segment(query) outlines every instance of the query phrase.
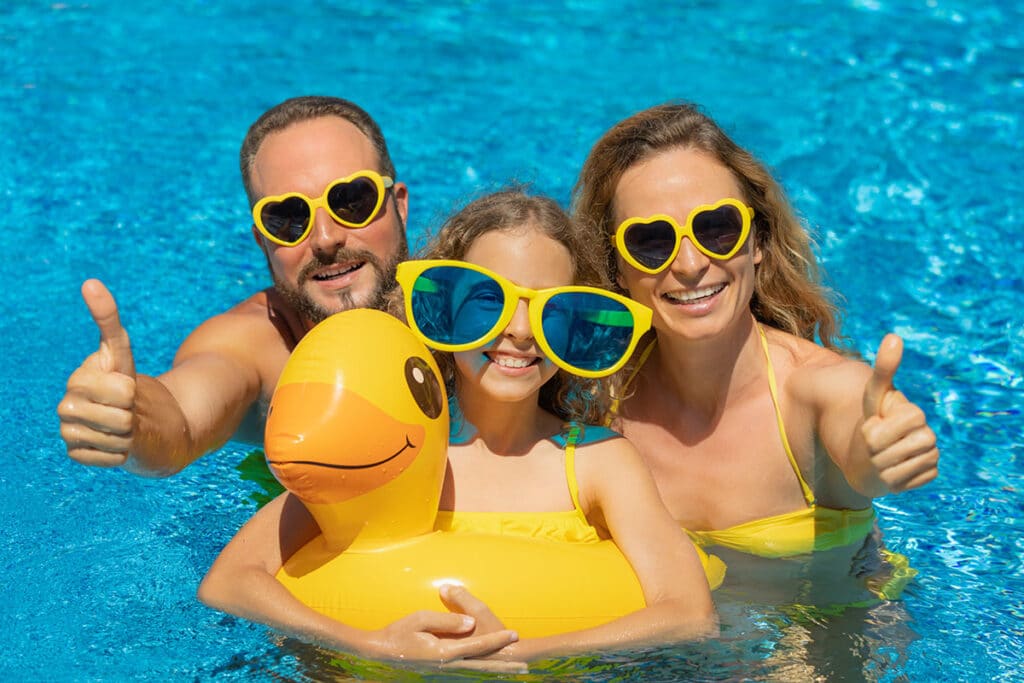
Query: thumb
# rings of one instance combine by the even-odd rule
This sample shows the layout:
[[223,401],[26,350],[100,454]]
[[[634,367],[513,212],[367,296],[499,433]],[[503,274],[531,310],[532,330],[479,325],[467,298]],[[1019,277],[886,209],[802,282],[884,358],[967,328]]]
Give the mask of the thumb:
[[470,615],[474,608],[478,607],[483,604],[478,600],[464,587],[459,584],[446,583],[439,586],[439,595],[444,605],[452,612]]
[[440,588],[440,597],[444,605],[452,612],[470,616],[482,627],[488,630],[497,630],[504,629],[502,622],[493,612],[488,605],[474,595],[466,587],[456,584],[443,584]]
[[902,339],[897,334],[888,334],[879,345],[872,374],[865,386],[863,401],[864,418],[867,419],[876,415],[880,415],[884,398],[894,387],[893,381],[902,359],[903,347]]
[[135,367],[128,334],[121,324],[116,302],[110,292],[100,280],[91,279],[83,283],[81,290],[82,296],[91,315],[100,332],[100,350],[101,364],[105,370],[135,376]]

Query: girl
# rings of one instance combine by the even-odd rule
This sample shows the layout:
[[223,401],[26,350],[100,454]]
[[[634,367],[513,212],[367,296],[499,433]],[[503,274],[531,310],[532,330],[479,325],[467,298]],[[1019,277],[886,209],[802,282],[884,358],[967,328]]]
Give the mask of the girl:
[[[260,511],[225,548],[200,587],[199,598],[207,604],[332,647],[379,659],[436,661],[485,656],[515,662],[580,651],[664,643],[714,632],[717,626],[707,581],[695,548],[665,510],[648,471],[628,441],[595,425],[609,405],[604,382],[596,378],[622,364],[629,350],[621,344],[617,354],[600,354],[610,336],[622,333],[607,325],[604,336],[569,331],[573,306],[573,290],[546,291],[600,280],[595,250],[554,201],[507,190],[474,201],[447,222],[424,261],[403,263],[399,273],[413,330],[430,345],[453,350],[438,356],[453,403],[453,433],[438,525],[441,529],[539,535],[574,543],[612,537],[631,564],[643,588],[647,607],[602,626],[572,633],[520,641],[464,589],[448,588],[441,593],[449,606],[472,615],[416,613],[379,631],[363,631],[323,617],[298,602],[273,577],[290,554],[317,533],[315,525],[286,494]],[[441,291],[444,307],[416,297],[417,290]]]

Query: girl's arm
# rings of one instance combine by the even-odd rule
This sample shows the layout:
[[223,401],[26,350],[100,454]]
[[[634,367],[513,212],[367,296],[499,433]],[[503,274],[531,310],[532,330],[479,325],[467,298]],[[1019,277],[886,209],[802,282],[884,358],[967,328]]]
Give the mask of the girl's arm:
[[470,657],[483,657],[515,641],[515,632],[501,630],[481,635],[464,635],[474,631],[474,619],[460,614],[423,611],[414,613],[379,630],[358,629],[326,617],[297,600],[275,577],[285,560],[320,533],[316,523],[301,502],[286,492],[258,511],[221,552],[198,589],[198,598],[206,605],[250,620],[263,623],[277,630],[328,648],[352,652],[368,658],[443,663]]
[[500,657],[527,661],[554,655],[663,644],[717,634],[717,618],[705,573],[692,542],[663,505],[651,474],[633,446],[625,439],[617,438],[579,449],[576,461],[581,503],[592,523],[605,527],[630,563],[640,582],[647,607],[600,626],[570,633],[520,641],[501,650]]
[[888,335],[880,345],[873,369],[863,363],[844,359],[797,375],[799,381],[810,382],[810,395],[817,412],[817,439],[842,472],[851,488],[861,495],[870,498],[918,487],[936,478],[939,454],[935,434],[928,425],[923,410],[894,388],[893,379],[902,358],[902,341],[897,335]]

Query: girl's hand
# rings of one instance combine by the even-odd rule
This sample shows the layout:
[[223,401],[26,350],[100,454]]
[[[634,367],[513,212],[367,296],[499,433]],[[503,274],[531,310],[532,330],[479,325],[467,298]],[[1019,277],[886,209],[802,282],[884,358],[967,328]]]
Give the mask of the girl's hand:
[[393,623],[372,634],[372,656],[398,661],[438,664],[446,668],[482,669],[505,672],[521,672],[525,670],[525,664],[509,668],[507,662],[466,662],[471,658],[480,658],[493,654],[518,639],[517,633],[504,628],[482,633],[475,632],[477,621],[467,614],[418,611]]
[[[454,613],[465,615],[475,622],[474,634],[479,635],[506,631],[504,624],[485,603],[476,597],[465,587],[454,584],[445,584],[440,587],[440,597],[445,606]],[[528,667],[526,661],[518,661],[517,639],[507,646],[486,655],[478,655],[476,659],[456,662],[453,666],[493,672],[516,673],[528,673]]]

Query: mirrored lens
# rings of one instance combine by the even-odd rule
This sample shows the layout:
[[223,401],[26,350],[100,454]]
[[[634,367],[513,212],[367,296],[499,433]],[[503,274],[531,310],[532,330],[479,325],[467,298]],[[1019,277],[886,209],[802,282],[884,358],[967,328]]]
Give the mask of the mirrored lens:
[[542,312],[542,325],[545,338],[552,351],[565,363],[574,367],[590,371],[599,371],[615,366],[628,350],[634,329],[633,315],[625,305],[611,298],[588,292],[571,292],[558,294],[547,301]]
[[428,268],[416,279],[411,297],[412,321],[425,337],[437,343],[452,345],[467,344],[477,342],[484,343],[500,318],[504,307],[505,296],[499,284],[487,275],[466,269],[447,266]]
[[693,218],[692,228],[695,238],[706,250],[719,255],[726,255],[734,248],[742,233],[742,216],[738,208],[731,205],[724,205],[712,210],[706,210],[699,213]]
[[289,197],[279,202],[269,202],[261,208],[260,217],[263,228],[272,235],[282,241],[290,243],[298,241],[302,236],[309,224],[310,218],[310,208],[308,203],[300,197]]
[[675,231],[672,225],[665,221],[654,221],[650,223],[636,223],[629,226],[624,234],[624,244],[630,255],[639,263],[649,269],[657,269],[667,263],[675,247],[676,241]]
[[361,224],[367,222],[371,217],[377,205],[378,197],[377,188],[373,181],[364,177],[360,177],[348,182],[335,184],[329,189],[327,197],[327,204],[338,219],[344,222],[354,224]]

